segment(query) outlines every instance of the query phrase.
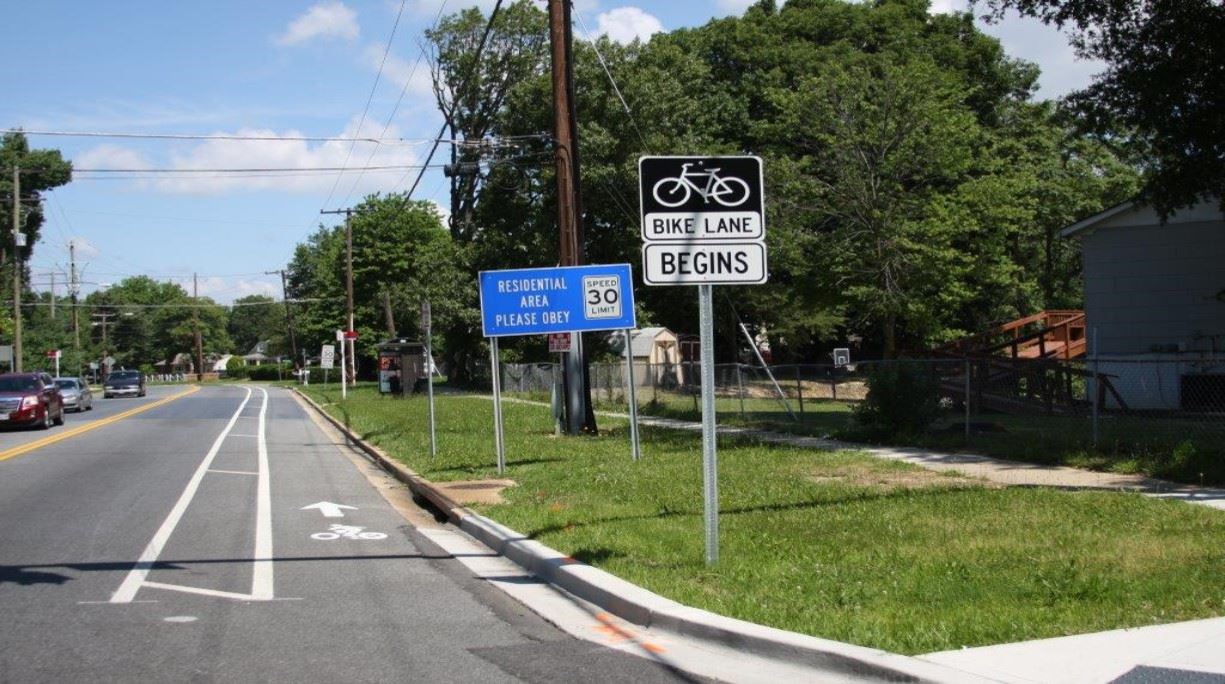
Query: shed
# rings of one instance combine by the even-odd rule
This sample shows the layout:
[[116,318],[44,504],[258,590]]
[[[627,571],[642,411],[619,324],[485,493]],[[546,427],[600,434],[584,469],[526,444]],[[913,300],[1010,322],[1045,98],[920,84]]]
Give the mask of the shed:
[[[631,331],[629,352],[633,357],[636,379],[640,385],[649,385],[653,382],[665,385],[670,383],[683,384],[684,374],[677,335],[665,327],[648,327]],[[610,334],[608,338],[610,349],[624,359],[627,355],[624,332],[619,331]]]
[[[1134,201],[1120,204],[1065,228],[1061,235],[1081,241],[1084,300],[1090,365],[1112,376],[1111,381],[1129,409],[1192,409],[1225,407],[1225,215],[1215,197],[1170,215],[1164,223],[1154,208]],[[1117,406],[1113,398],[1108,398],[1107,408]]]

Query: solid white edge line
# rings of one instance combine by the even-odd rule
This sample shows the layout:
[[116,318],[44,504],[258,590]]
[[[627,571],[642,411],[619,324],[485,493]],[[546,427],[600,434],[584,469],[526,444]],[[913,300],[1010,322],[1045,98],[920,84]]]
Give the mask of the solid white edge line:
[[265,388],[260,387],[263,397],[258,420],[257,441],[258,462],[257,507],[254,563],[252,581],[252,597],[257,600],[271,600],[274,596],[273,553],[271,510],[270,477],[266,433],[267,428],[266,417],[269,400],[269,393]]
[[245,388],[248,393],[224,429],[218,436],[207,454],[195,472],[173,508],[145,549],[134,567],[110,599],[110,603],[131,603],[185,512],[226,437],[232,429],[249,401],[252,393],[251,388]]

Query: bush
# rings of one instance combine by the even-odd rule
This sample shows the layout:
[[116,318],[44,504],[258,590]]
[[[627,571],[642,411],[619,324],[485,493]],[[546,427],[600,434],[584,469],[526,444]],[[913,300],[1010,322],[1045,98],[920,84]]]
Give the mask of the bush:
[[226,375],[228,378],[241,379],[249,377],[249,373],[245,361],[239,357],[231,357],[226,364]]
[[284,378],[292,377],[292,367],[279,367],[276,365],[262,365],[250,367],[248,371],[248,377],[252,380],[270,380],[274,381]]
[[878,436],[889,437],[901,434],[918,434],[924,432],[939,415],[939,386],[928,365],[916,362],[892,362],[873,367],[867,375],[868,392],[865,401],[855,408],[854,414],[859,425]]

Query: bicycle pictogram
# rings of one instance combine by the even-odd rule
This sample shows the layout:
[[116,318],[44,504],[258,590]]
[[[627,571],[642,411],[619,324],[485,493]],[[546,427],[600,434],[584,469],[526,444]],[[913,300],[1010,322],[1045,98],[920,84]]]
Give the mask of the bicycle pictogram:
[[336,540],[341,538],[355,540],[379,540],[387,538],[387,534],[379,532],[366,532],[364,527],[339,524],[332,524],[327,532],[312,533],[311,538],[317,540]]
[[[702,171],[691,171],[692,163],[683,163],[679,176],[664,178],[655,183],[652,191],[655,200],[662,206],[672,208],[684,205],[695,191],[708,205],[711,200],[726,207],[736,207],[747,201],[750,195],[749,185],[742,179],[730,176],[722,177],[718,175],[720,168],[713,168]],[[704,185],[695,184],[694,179],[705,179]]]

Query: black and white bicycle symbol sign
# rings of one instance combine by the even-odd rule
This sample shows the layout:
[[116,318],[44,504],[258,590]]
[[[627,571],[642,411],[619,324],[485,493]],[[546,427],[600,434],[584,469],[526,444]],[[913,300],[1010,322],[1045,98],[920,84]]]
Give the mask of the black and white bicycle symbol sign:
[[[738,207],[750,198],[750,187],[744,180],[731,176],[721,177],[718,173],[722,168],[711,168],[703,171],[691,170],[695,163],[684,163],[678,176],[662,178],[653,185],[652,194],[656,202],[665,207],[672,208],[681,206],[690,200],[692,193],[696,193],[708,204],[712,201],[726,207]],[[704,179],[704,185],[695,182]]]
[[381,540],[387,538],[387,534],[379,532],[366,532],[364,527],[339,524],[332,524],[329,528],[330,531],[314,533],[311,538],[317,540],[329,541],[341,539],[360,540]]

